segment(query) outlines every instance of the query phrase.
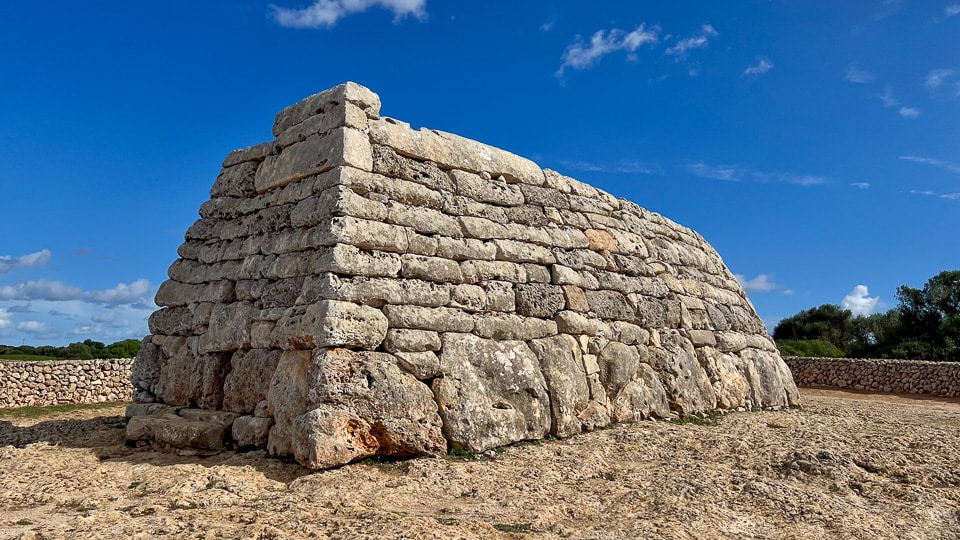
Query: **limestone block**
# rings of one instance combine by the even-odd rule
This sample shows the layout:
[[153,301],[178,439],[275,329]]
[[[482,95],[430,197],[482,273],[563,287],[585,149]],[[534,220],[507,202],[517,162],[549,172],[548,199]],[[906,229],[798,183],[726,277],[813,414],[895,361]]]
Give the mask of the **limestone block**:
[[708,330],[688,330],[687,333],[688,337],[695,347],[702,347],[704,346],[713,347],[717,344],[715,332]]
[[442,336],[443,344],[440,357],[442,376],[433,380],[432,387],[443,423],[444,434],[448,442],[455,447],[478,452],[527,439],[540,439],[549,432],[551,425],[548,393],[545,380],[538,366],[538,359],[524,342],[516,341],[487,340],[468,334],[446,333]]
[[459,310],[441,307],[431,308],[407,305],[388,305],[382,308],[391,328],[404,328],[429,330],[439,332],[471,332],[474,328],[474,319],[470,315]]
[[245,161],[229,167],[225,167],[220,173],[214,183],[210,191],[210,197],[248,197],[254,195],[256,192],[254,180],[260,161]]
[[516,340],[527,341],[552,335],[557,334],[557,325],[554,321],[540,319],[532,317],[524,317],[509,313],[491,313],[476,318],[476,325],[473,331],[481,337],[500,340]]
[[438,234],[450,237],[460,236],[461,232],[460,224],[456,219],[436,210],[420,207],[413,207],[391,201],[385,204],[387,215],[385,219],[388,223],[404,226],[424,234]]
[[457,216],[481,218],[503,225],[510,221],[507,214],[508,207],[501,207],[485,203],[481,203],[469,198],[451,193],[444,192],[442,195],[443,202],[442,211],[446,214],[453,216]]
[[239,448],[247,448],[251,447],[264,448],[267,444],[270,429],[273,424],[273,418],[262,418],[249,415],[237,417],[232,426],[231,433],[235,446]]
[[528,284],[529,283],[534,283],[549,284],[551,281],[551,276],[549,268],[538,264],[529,263],[525,263],[521,265],[526,274]]
[[445,283],[460,283],[464,280],[460,266],[456,261],[435,257],[426,257],[418,255],[404,254],[401,258],[401,276],[408,279],[419,279],[429,281]]
[[609,342],[602,350],[598,358],[600,380],[606,390],[607,396],[611,401],[618,396],[626,384],[635,379],[641,362],[641,358],[636,348],[617,342]]
[[649,340],[649,331],[637,325],[622,321],[612,321],[610,325],[614,333],[613,339],[627,345],[647,345]]
[[400,226],[349,217],[334,217],[314,230],[318,231],[323,239],[316,243],[320,245],[333,245],[338,243],[352,245],[361,249],[403,253],[408,250],[408,229]]
[[440,336],[437,332],[422,330],[395,328],[388,329],[388,331],[385,339],[383,343],[384,349],[392,353],[411,352],[439,351],[441,346]]
[[267,394],[268,412],[273,418],[274,424],[270,429],[268,440],[268,450],[271,455],[281,456],[293,454],[294,423],[295,419],[309,410],[309,403],[307,397],[309,387],[307,377],[312,358],[312,350],[297,350],[295,351],[282,351]]
[[358,303],[374,307],[381,307],[386,304],[403,305],[414,305],[428,307],[438,307],[447,305],[451,298],[451,285],[413,279],[367,278],[361,277],[344,279],[332,274],[327,274],[318,278],[309,278],[298,303],[310,303],[325,299],[340,300]]
[[750,387],[747,380],[739,366],[742,360],[734,355],[721,352],[710,346],[697,347],[697,358],[704,369],[713,387],[717,397],[717,406],[724,409],[731,409],[746,406],[746,400],[750,393]]
[[354,246],[343,244],[337,244],[329,248],[321,250],[313,255],[307,266],[311,269],[311,274],[320,274],[326,272],[331,272],[355,276],[382,277],[398,277],[401,269],[401,260],[398,254],[379,251],[362,251]]
[[512,283],[505,281],[499,281],[494,280],[481,282],[480,284],[486,294],[487,299],[486,310],[504,312],[511,312],[515,311],[515,294]]
[[611,257],[619,271],[629,276],[638,276],[651,277],[656,275],[652,267],[645,262],[642,258],[620,254],[612,254]]
[[541,207],[529,205],[522,205],[513,207],[507,207],[503,209],[507,222],[520,224],[531,227],[544,227],[550,224],[561,224],[562,220],[558,219],[554,216],[555,210],[547,210]]
[[454,287],[451,292],[451,300],[448,307],[455,308],[470,312],[484,311],[489,309],[489,301],[485,289],[481,286],[469,284],[461,284]]
[[333,129],[341,127],[347,127],[362,131],[368,129],[368,119],[364,111],[358,105],[348,102],[329,106],[321,113],[307,118],[297,124],[290,126],[277,136],[277,145],[282,148],[294,144],[314,135],[322,135]]
[[582,273],[569,267],[558,264],[550,265],[551,275],[551,283],[555,285],[571,285],[585,289],[596,289],[599,284],[596,278],[587,273]]
[[370,198],[376,195],[387,198],[406,205],[441,210],[444,204],[444,199],[441,193],[431,189],[419,183],[392,178],[385,176],[350,167],[338,167],[319,176],[316,185],[323,188],[337,185],[341,185],[349,188],[358,194]]
[[589,305],[586,296],[581,288],[574,285],[564,285],[562,288],[564,296],[566,309],[579,312],[585,312],[589,311]]
[[533,162],[497,148],[451,134],[424,129],[415,132],[408,126],[390,119],[384,119],[370,121],[370,140],[375,143],[392,147],[398,154],[426,161],[432,161],[444,168],[457,169],[477,173],[486,172],[495,177],[502,175],[509,181],[541,186],[545,180],[542,170]]
[[201,353],[225,351],[233,351],[238,349],[250,347],[250,327],[255,309],[253,305],[243,302],[235,302],[227,304],[216,304],[213,309],[207,331],[200,336],[199,349]]
[[340,109],[345,102],[354,105],[365,112],[371,118],[379,117],[380,103],[379,96],[362,86],[352,82],[348,82],[331,89],[313,95],[283,109],[276,116],[272,131],[274,136],[278,136],[288,129],[316,115],[331,113],[333,109]]
[[302,341],[296,345],[307,348],[320,347],[353,347],[366,350],[372,350],[378,347],[386,335],[388,324],[387,317],[378,309],[349,302],[325,300],[308,306],[300,322],[298,336]]
[[484,218],[465,216],[460,216],[458,219],[460,223],[463,236],[476,239],[486,240],[502,238],[507,238],[506,226]]
[[658,372],[665,386],[671,410],[685,416],[698,411],[712,410],[717,404],[716,394],[705,371],[699,363],[693,345],[675,329],[661,334],[662,349],[650,349],[652,367]]
[[496,249],[496,259],[499,260],[517,263],[535,263],[549,265],[558,261],[552,252],[542,246],[509,240],[504,240],[500,239],[491,241]]
[[501,206],[517,206],[524,203],[524,197],[517,185],[509,184],[505,181],[492,179],[486,180],[479,175],[461,170],[453,169],[448,172],[454,184],[457,194],[480,202],[489,203]]
[[565,306],[564,290],[558,286],[546,284],[517,284],[516,289],[516,309],[522,315],[529,317],[551,318]]
[[395,354],[398,364],[403,370],[417,378],[418,380],[425,381],[436,377],[440,371],[440,364],[439,359],[436,353],[431,351],[424,351],[420,352],[398,352]]
[[428,161],[419,161],[398,155],[391,147],[376,144],[372,146],[373,152],[373,172],[384,176],[418,183],[434,190],[443,190],[451,193],[456,191],[456,187],[447,172],[440,169],[435,163]]
[[569,204],[566,194],[554,189],[550,188],[531,185],[521,185],[520,187],[523,195],[525,204],[560,209],[569,209]]
[[630,421],[637,421],[649,418],[665,418],[669,416],[670,410],[666,389],[654,370],[648,364],[639,363],[636,378],[626,384],[611,403],[613,419],[619,422]]
[[631,321],[636,319],[634,308],[630,304],[625,296],[615,291],[601,290],[595,291],[584,291],[591,310],[601,319],[609,319]]
[[156,385],[160,377],[162,361],[160,349],[152,341],[149,335],[142,340],[140,349],[132,365],[131,372],[131,382],[134,387],[138,389],[145,390],[155,397],[156,391]]
[[438,237],[437,256],[444,258],[458,261],[469,260],[480,260],[491,261],[495,259],[497,251],[495,244],[491,242],[485,242],[480,240],[467,238],[456,238]]
[[240,163],[247,161],[262,161],[268,155],[272,154],[275,149],[275,143],[271,141],[232,151],[224,160],[222,164],[223,168],[231,167]]
[[[328,467],[342,464],[357,457],[353,451],[342,454],[336,450],[351,447],[361,453],[391,456],[440,455],[446,452],[446,443],[441,432],[441,422],[430,389],[399,368],[393,356],[382,353],[359,353],[342,349],[319,350],[309,366],[308,380],[317,382],[307,393],[311,409],[306,418],[299,419],[298,434],[294,439],[294,455],[303,465]],[[316,421],[323,418],[340,418],[332,432],[326,423]],[[341,425],[345,418],[349,425]]]
[[582,428],[579,414],[584,411],[589,401],[589,389],[583,367],[580,348],[574,337],[566,335],[558,335],[546,338],[530,341],[530,349],[538,358],[550,398],[551,434],[557,437],[568,437],[581,432]]
[[554,320],[557,324],[558,332],[566,334],[594,336],[598,334],[599,330],[599,322],[593,319],[590,319],[574,311],[564,310],[556,314]]
[[503,281],[517,283],[522,283],[526,282],[526,273],[523,267],[517,264],[504,261],[489,261],[467,260],[460,262],[460,266],[462,273],[462,279],[464,283],[476,283],[484,281],[493,280]]
[[283,186],[310,176],[328,171],[336,167],[347,166],[366,171],[372,170],[372,157],[369,143],[365,134],[358,130],[344,127],[332,130],[324,135],[313,135],[302,141],[282,149],[279,154],[273,154],[267,157],[257,171],[255,179],[256,190],[261,193]]
[[190,454],[205,453],[217,453],[225,448],[225,430],[222,426],[217,424],[190,420],[173,415],[164,416],[139,416],[131,418],[127,426],[127,440],[132,441],[152,440],[155,444],[162,448],[174,451],[185,451]]
[[555,249],[554,252],[557,262],[565,266],[578,270],[585,270],[606,269],[610,264],[608,260],[602,255],[593,251],[584,249],[564,250]]
[[259,402],[266,398],[281,352],[276,350],[259,349],[239,350],[231,358],[231,368],[224,381],[224,393],[223,406],[225,410],[241,414],[251,414]]

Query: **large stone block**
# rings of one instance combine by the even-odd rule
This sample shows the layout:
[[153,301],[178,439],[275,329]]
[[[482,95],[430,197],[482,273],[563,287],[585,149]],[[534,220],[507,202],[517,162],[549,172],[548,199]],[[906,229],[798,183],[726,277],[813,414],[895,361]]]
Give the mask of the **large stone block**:
[[489,340],[466,334],[448,333],[443,335],[443,345],[440,357],[442,376],[433,381],[432,386],[442,420],[444,436],[452,446],[478,452],[527,439],[540,439],[550,431],[551,421],[549,396],[538,359],[524,342]]

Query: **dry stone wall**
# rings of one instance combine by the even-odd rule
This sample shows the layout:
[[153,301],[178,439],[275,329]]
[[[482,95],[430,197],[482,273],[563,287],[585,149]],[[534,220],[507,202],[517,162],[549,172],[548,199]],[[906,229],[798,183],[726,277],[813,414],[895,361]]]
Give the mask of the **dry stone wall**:
[[799,402],[793,379],[740,285],[702,236],[657,214],[508,152],[448,133],[422,129],[380,115],[380,97],[363,87],[349,82],[284,109],[276,117],[272,141],[229,154],[196,223],[189,229],[155,301],[163,308],[154,313],[132,376],[138,391],[127,438],[186,451],[214,451],[224,444],[267,447],[273,455],[291,455],[308,467],[330,467],[375,454],[397,456],[444,454],[450,446],[480,451],[526,439],[568,436],[615,422],[697,413],[716,408],[791,406]]
[[130,383],[132,359],[97,359],[93,360],[69,360],[32,362],[16,361],[0,361],[0,407],[7,408],[30,406],[42,406],[73,403],[79,404],[130,401],[134,387]]
[[792,371],[796,383],[800,386],[841,388],[877,392],[920,394],[948,397],[960,397],[960,362],[937,362],[906,360],[793,357],[784,357],[785,361]]

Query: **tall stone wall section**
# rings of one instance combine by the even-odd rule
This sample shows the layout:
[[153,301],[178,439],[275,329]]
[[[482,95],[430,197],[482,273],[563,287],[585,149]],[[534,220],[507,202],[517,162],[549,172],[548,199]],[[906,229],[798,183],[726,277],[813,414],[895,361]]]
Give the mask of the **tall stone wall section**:
[[785,357],[784,360],[791,370],[797,385],[811,387],[832,387],[877,392],[916,394],[924,394],[947,397],[960,397],[960,362],[938,362],[885,359],[816,358],[808,357]]
[[0,361],[0,408],[9,408],[29,406],[44,406],[62,404],[81,404],[130,401],[134,387],[130,383],[132,359],[97,359],[86,360],[34,361]]
[[273,141],[230,153],[210,193],[155,298],[158,306],[132,376],[144,405],[134,409],[130,438],[177,447],[202,444],[171,427],[185,419],[219,426],[207,440],[223,436],[237,446],[266,446],[274,455],[290,455],[311,468],[333,466],[374,454],[397,456],[442,454],[451,446],[477,451],[550,434],[561,438],[616,422],[695,413],[717,408],[790,406],[799,402],[790,374],[740,285],[700,234],[634,204],[502,150],[444,132],[414,128],[379,114],[379,96],[350,82],[286,108],[276,116]]

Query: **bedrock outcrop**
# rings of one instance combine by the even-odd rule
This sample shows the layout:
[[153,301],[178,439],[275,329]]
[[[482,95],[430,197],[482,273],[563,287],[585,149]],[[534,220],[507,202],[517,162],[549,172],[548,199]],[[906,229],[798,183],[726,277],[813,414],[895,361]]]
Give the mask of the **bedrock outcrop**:
[[799,404],[794,380],[740,285],[702,236],[642,207],[505,151],[444,132],[422,129],[380,115],[380,97],[362,86],[348,82],[281,110],[273,125],[274,140],[230,153],[163,283],[131,378],[137,390],[128,439],[139,444],[155,444],[186,453],[208,453],[224,447],[261,447],[314,468],[331,467],[373,455],[397,456],[440,455],[453,448],[481,451],[523,440],[569,436],[617,422],[743,407],[783,407]]

